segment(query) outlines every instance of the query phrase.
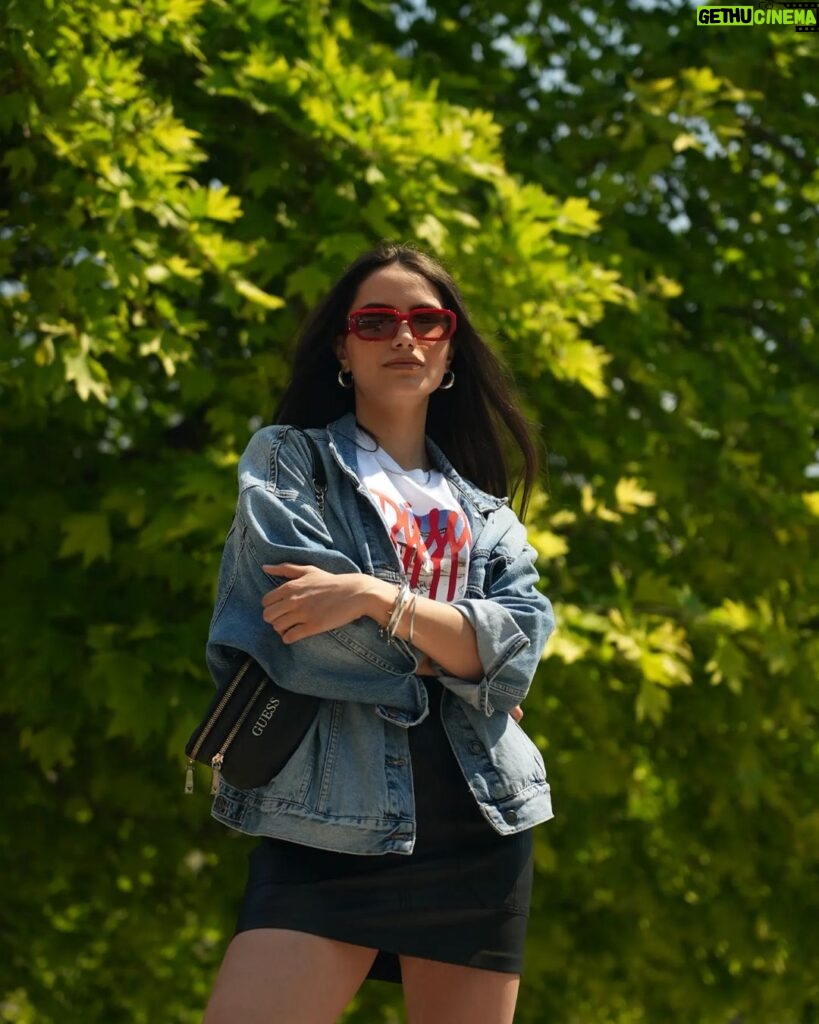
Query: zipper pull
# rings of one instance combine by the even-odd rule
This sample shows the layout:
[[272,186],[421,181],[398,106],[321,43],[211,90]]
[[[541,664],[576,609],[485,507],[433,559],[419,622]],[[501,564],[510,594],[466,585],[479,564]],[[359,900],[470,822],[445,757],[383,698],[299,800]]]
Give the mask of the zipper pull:
[[185,793],[190,795],[193,791],[194,769],[194,761],[189,758],[187,765],[185,780]]
[[211,795],[217,794],[219,787],[219,781],[221,776],[223,757],[222,753],[217,753],[212,759],[211,764],[212,770],[211,791],[210,789]]

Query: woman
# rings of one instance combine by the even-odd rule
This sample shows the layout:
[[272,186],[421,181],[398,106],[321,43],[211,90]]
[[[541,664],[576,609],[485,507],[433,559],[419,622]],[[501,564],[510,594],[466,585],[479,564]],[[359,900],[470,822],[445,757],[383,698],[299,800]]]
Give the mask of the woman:
[[241,651],[252,654],[280,685],[324,698],[312,729],[270,785],[240,792],[222,780],[212,813],[220,822],[263,839],[250,856],[250,873],[236,933],[227,951],[205,1017],[205,1024],[325,1024],[335,1020],[367,976],[402,981],[410,1024],[505,1024],[512,1021],[519,981],[532,878],[532,826],[553,817],[542,757],[515,721],[554,623],[549,601],[536,590],[535,552],[505,498],[508,480],[497,423],[504,422],[525,458],[523,507],[535,476],[534,449],[498,362],[471,325],[453,280],[434,260],[406,245],[384,245],[358,259],[337,282],[306,326],[296,354],[293,377],[275,416],[277,423],[310,428],[328,479],[325,508],[315,501],[310,443],[290,426],[270,426],[255,433],[239,465],[240,493],[236,516],[227,539],[208,646],[208,663],[218,683],[227,680]]

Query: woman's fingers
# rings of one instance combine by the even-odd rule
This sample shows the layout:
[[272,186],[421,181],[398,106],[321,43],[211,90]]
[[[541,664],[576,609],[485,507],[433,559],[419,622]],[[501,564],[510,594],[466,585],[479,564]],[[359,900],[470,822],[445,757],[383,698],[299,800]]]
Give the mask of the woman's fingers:
[[266,607],[262,614],[262,618],[269,624],[274,626],[282,622],[286,619],[290,619],[303,618],[304,616],[297,616],[294,608],[291,603],[277,602]]
[[263,617],[281,636],[294,626],[303,624],[303,617],[291,611],[280,614],[274,618]]
[[298,565],[290,563],[282,563],[273,565],[267,564],[262,566],[262,570],[269,575],[278,576],[283,576],[289,578],[297,578],[307,573],[315,570],[315,566],[305,565]]
[[300,628],[296,636],[287,636],[288,642],[340,627],[358,617],[362,590],[362,577],[358,574],[331,574],[312,566],[295,566],[285,564],[262,566],[266,571],[275,569],[275,576],[290,577],[261,596],[262,618],[283,636],[297,624]]

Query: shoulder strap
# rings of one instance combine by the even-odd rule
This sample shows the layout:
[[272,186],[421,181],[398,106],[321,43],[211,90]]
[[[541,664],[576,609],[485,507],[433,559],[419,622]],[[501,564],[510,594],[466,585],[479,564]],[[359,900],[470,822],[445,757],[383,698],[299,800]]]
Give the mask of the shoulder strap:
[[325,507],[325,496],[327,489],[327,481],[325,469],[318,450],[316,443],[307,431],[302,428],[294,426],[290,429],[296,430],[303,435],[310,448],[313,468],[313,486],[320,514],[324,519]]

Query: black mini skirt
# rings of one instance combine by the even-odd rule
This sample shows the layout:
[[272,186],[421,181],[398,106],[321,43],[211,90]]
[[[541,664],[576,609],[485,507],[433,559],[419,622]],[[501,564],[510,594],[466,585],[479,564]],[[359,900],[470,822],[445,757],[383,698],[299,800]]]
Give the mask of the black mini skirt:
[[514,974],[521,973],[533,878],[532,830],[501,837],[482,816],[457,763],[441,721],[440,706],[443,689],[437,677],[423,677],[430,699],[430,714],[422,723],[409,729],[416,814],[416,842],[412,854],[356,855],[322,850],[265,836],[250,854],[248,878],[235,933],[260,928],[279,928],[305,932],[379,950],[368,978],[400,982],[399,954]]

